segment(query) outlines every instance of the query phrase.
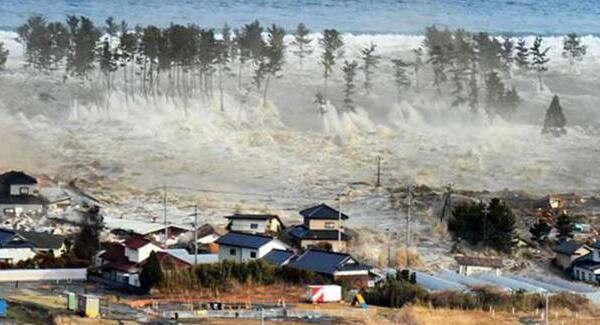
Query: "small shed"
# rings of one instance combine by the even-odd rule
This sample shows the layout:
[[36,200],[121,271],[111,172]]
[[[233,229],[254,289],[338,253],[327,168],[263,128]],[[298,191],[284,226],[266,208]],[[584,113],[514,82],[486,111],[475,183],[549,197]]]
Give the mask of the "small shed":
[[472,256],[455,256],[455,259],[459,265],[458,273],[464,275],[468,276],[472,274],[479,273],[494,273],[499,276],[500,271],[503,267],[503,260],[500,258],[474,257]]
[[334,302],[338,302],[342,300],[342,293],[341,286],[337,285],[309,285],[306,289],[306,297],[309,302],[316,303]]
[[96,296],[90,295],[79,295],[77,300],[78,308],[77,312],[83,316],[90,318],[95,318],[99,317],[100,311],[100,298]]

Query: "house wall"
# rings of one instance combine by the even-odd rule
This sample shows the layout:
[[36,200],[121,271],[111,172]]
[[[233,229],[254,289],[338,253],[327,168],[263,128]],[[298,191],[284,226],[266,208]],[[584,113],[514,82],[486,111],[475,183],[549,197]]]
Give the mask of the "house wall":
[[370,277],[367,271],[365,274],[359,275],[336,275],[333,277],[335,282],[336,281],[341,281],[347,284],[348,288],[351,289],[365,289],[369,287],[369,283]]
[[161,251],[161,248],[153,244],[150,243],[136,250],[128,248],[127,246],[125,249],[125,254],[130,262],[139,263],[145,260],[149,257],[151,253],[157,251]]
[[490,267],[480,266],[464,265],[460,265],[459,268],[459,274],[469,276],[473,274],[480,273],[493,273],[497,275],[500,275],[500,269]]
[[[44,211],[44,207],[40,204],[23,205],[13,204],[0,204],[0,215],[12,215],[19,216],[23,214],[42,214]],[[13,209],[14,212],[12,213],[7,212],[6,209]]]
[[336,252],[344,251],[346,248],[346,242],[342,240],[342,241],[338,242],[337,240],[314,240],[310,239],[312,240],[301,240],[300,244],[303,249],[307,249],[311,247],[315,247],[320,243],[329,243],[331,246],[333,251]]
[[[255,234],[258,233],[266,233],[268,228],[267,227],[267,222],[263,220],[236,220],[231,220],[231,226],[230,231],[237,231],[251,233]],[[253,223],[257,228],[252,228]]]
[[310,219],[308,225],[309,229],[314,230],[329,230],[336,229],[340,228],[340,224],[342,225],[341,229],[343,230],[343,221],[340,223],[339,220],[318,220]]
[[5,262],[11,264],[15,264],[21,261],[26,260],[35,256],[35,252],[29,248],[0,248],[0,262]]
[[581,268],[577,267],[573,267],[573,277],[578,280],[590,283],[599,283],[598,279],[600,276],[600,269],[593,271],[593,272],[586,269]]
[[571,255],[562,254],[558,253],[556,255],[555,261],[557,265],[558,265],[564,269],[568,269],[571,265],[574,260],[578,258],[586,255],[590,253],[591,253],[591,251],[585,247],[581,247]]
[[[10,186],[10,195],[15,195],[30,194],[32,195],[38,192],[38,190],[37,185],[26,185],[14,184]],[[21,193],[21,188],[26,189],[27,193]]]
[[[238,247],[222,245],[219,248],[219,262],[226,260],[238,262],[245,262],[256,259],[262,258],[272,250],[275,249],[287,249],[287,246],[278,240],[273,240],[258,249],[259,250],[255,249]],[[231,255],[231,250],[235,250],[235,255]],[[252,253],[256,253],[256,257],[251,257]]]

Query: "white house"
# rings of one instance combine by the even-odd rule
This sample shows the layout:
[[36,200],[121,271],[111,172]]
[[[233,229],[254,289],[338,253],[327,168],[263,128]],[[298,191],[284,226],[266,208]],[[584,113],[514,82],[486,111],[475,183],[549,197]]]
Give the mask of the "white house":
[[163,249],[153,242],[145,238],[136,236],[132,236],[124,242],[125,248],[124,253],[128,260],[133,263],[139,263],[147,259],[153,251],[154,252],[160,251]]
[[229,260],[239,262],[246,262],[252,260],[261,258],[270,252],[275,249],[284,250],[288,249],[288,246],[279,240],[265,235],[254,235],[242,233],[231,232],[217,239],[217,244],[219,244],[219,261]]
[[269,235],[273,234],[277,234],[285,227],[277,215],[255,214],[234,214],[234,215],[224,217],[229,220],[228,226],[225,228],[229,231],[250,233],[253,234],[265,234]]
[[64,237],[46,233],[25,231],[0,229],[0,262],[14,264],[32,258],[38,253],[49,253],[56,257],[61,255],[65,251]]

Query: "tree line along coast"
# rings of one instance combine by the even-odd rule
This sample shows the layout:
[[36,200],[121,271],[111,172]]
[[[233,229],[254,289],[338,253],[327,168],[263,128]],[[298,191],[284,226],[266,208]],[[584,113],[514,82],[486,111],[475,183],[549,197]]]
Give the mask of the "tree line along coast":
[[[285,61],[292,61],[288,56],[293,55],[301,69],[313,52],[318,55],[318,63],[322,71],[323,86],[315,92],[315,102],[322,111],[326,110],[329,98],[328,87],[332,75],[341,73],[342,87],[341,111],[356,111],[355,98],[357,91],[357,76],[362,72],[362,91],[366,96],[374,92],[374,78],[382,73],[381,64],[386,63],[392,67],[386,72],[393,80],[397,102],[401,101],[409,91],[417,92],[425,88],[433,90],[437,97],[447,100],[450,107],[464,106],[475,112],[482,111],[508,120],[514,115],[522,100],[513,82],[515,74],[536,76],[540,91],[544,88],[543,77],[548,70],[549,55],[542,36],[536,36],[532,44],[528,44],[524,38],[500,37],[483,32],[471,33],[464,30],[439,29],[435,26],[426,28],[422,45],[411,50],[409,60],[405,56],[385,57],[379,53],[377,44],[372,42],[359,50],[359,57],[351,57],[344,52],[344,36],[337,29],[326,29],[317,35],[301,22],[292,33],[291,41],[285,42],[286,30],[275,24],[265,27],[257,20],[233,29],[226,24],[222,29],[202,28],[195,24],[182,25],[173,23],[163,28],[152,25],[131,27],[126,21],[117,22],[112,16],[106,19],[104,26],[97,26],[89,18],[81,16],[67,16],[66,22],[49,21],[41,15],[30,16],[17,30],[18,40],[23,45],[25,68],[41,74],[60,73],[63,83],[70,79],[81,81],[95,94],[91,100],[100,107],[109,106],[110,92],[117,89],[125,93],[126,101],[137,96],[180,100],[187,114],[189,98],[218,99],[220,110],[225,110],[224,95],[224,80],[237,77],[237,91],[245,96],[253,94],[266,105],[271,84],[284,75]],[[577,34],[564,35],[562,55],[568,60],[570,69],[586,55],[587,48]],[[558,97],[548,111],[552,125],[544,123],[545,134],[549,129],[560,128],[552,134],[562,134],[566,120],[557,113]],[[4,68],[10,53],[0,42],[0,70]]]

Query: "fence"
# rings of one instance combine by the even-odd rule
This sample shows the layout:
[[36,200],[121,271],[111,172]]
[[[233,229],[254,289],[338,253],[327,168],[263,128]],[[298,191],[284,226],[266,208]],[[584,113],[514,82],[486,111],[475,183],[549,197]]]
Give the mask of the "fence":
[[20,269],[0,270],[0,282],[12,282],[21,281],[25,282],[30,281],[44,281],[67,280],[75,281],[80,280],[86,280],[87,270],[84,268],[78,268],[76,269]]

